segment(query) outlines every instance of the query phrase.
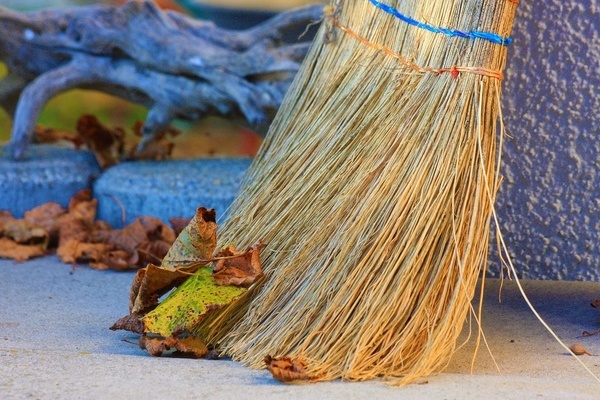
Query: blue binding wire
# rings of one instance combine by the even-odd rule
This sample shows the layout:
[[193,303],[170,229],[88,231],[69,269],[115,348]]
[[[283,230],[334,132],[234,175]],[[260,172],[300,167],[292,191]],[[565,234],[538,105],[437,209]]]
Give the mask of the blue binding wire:
[[416,27],[427,30],[434,33],[441,33],[451,37],[456,37],[472,39],[481,39],[505,46],[510,45],[514,40],[510,37],[503,37],[493,33],[482,31],[472,31],[466,32],[458,30],[433,26],[423,22],[418,21],[401,13],[396,9],[387,4],[381,2],[377,0],[369,0],[373,5],[407,23]]

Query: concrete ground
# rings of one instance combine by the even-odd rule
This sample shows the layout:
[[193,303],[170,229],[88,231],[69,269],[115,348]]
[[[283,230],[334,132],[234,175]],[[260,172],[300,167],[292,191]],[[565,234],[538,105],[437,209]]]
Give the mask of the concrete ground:
[[[137,336],[124,332],[113,332],[107,329],[115,320],[127,313],[128,291],[134,274],[92,270],[87,267],[61,264],[56,257],[51,256],[19,264],[4,259],[0,262],[0,399],[244,399],[261,398],[312,399],[504,399],[600,399],[600,384],[587,373],[574,357],[567,354],[533,316],[518,292],[514,282],[504,282],[499,303],[499,280],[486,280],[483,330],[500,370],[495,368],[488,351],[481,345],[473,371],[470,367],[475,345],[471,342],[459,350],[444,373],[424,379],[421,383],[400,388],[390,387],[378,381],[355,383],[337,381],[317,384],[287,385],[274,381],[268,372],[251,370],[229,360],[215,361],[151,357],[127,340],[135,341]],[[579,357],[596,375],[600,373],[600,336],[582,337],[580,332],[600,327],[600,311],[589,306],[590,302],[600,297],[600,284],[558,281],[525,281],[524,286],[536,308],[567,344],[580,343],[593,355]]]

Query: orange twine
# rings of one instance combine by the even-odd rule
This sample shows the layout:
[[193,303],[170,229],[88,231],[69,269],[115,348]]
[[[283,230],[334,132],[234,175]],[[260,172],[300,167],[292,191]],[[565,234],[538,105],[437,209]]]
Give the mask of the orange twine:
[[[336,12],[332,11],[330,7],[325,7],[326,16],[330,22],[342,31],[366,45],[397,59],[403,64],[418,72],[425,73],[432,73],[437,74],[450,73],[454,78],[458,78],[460,73],[471,73],[490,77],[502,80],[504,74],[500,71],[479,67],[454,66],[440,69],[429,67],[423,67],[409,60],[403,56],[395,52],[389,48],[376,43],[372,42],[340,23],[336,16]],[[327,37],[332,38],[332,32],[328,32]],[[518,3],[518,0],[508,0],[514,3]]]

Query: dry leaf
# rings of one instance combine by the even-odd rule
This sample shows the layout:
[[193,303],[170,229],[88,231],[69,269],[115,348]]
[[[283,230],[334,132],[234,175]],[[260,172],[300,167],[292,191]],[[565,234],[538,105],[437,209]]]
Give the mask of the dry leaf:
[[141,349],[147,350],[149,354],[156,357],[160,357],[165,352],[169,350],[174,345],[174,341],[170,338],[161,338],[149,337],[146,335],[141,335],[139,341],[139,345]]
[[12,219],[14,220],[9,220],[4,223],[2,232],[3,236],[7,237],[20,244],[30,244],[46,246],[49,239],[49,235],[47,231],[22,219]]
[[596,308],[600,308],[600,299],[592,301],[591,305]]
[[115,247],[126,251],[132,254],[134,253],[141,243],[146,242],[148,239],[147,233],[139,219],[136,220],[122,229],[101,232],[104,234],[102,235],[96,235],[93,239],[106,243],[111,244]]
[[133,148],[130,154],[130,158],[137,160],[163,160],[170,159],[174,147],[174,143],[168,140],[164,139],[156,140],[156,139],[148,143],[147,143],[143,150],[139,151],[137,148],[137,146]]
[[92,241],[105,243],[115,250],[104,255],[97,264],[91,266],[97,269],[108,269],[121,270],[136,269],[150,263],[160,262],[167,253],[176,237],[173,230],[157,218],[143,217],[138,219],[120,230],[101,230],[90,236]]
[[9,211],[5,210],[0,210],[0,233],[3,229],[3,227],[6,222],[11,221],[15,219],[14,217]]
[[142,315],[155,308],[158,303],[159,298],[174,287],[182,283],[188,276],[188,275],[179,271],[168,270],[151,264],[146,267],[137,271],[130,293],[130,314]]
[[587,355],[592,356],[581,344],[575,343],[576,344],[572,344],[569,348],[573,354],[580,356],[581,355]]
[[6,237],[0,237],[0,258],[9,258],[19,262],[25,261],[31,258],[42,256],[47,254],[46,246],[38,245],[25,245],[19,244],[12,240]]
[[84,242],[88,241],[92,232],[97,230],[98,226],[95,222],[97,207],[97,200],[92,198],[90,189],[86,189],[78,192],[71,198],[67,209],[67,213],[58,216],[55,222],[55,225],[59,232],[59,247],[71,239],[75,239]]
[[[156,218],[141,217],[121,230],[112,230],[109,224],[103,221],[95,221],[98,200],[92,198],[92,191],[87,189],[78,192],[72,197],[66,210],[56,203],[47,203],[26,212],[24,219],[15,219],[8,211],[0,211],[0,237],[5,236],[12,242],[4,241],[4,256],[23,260],[46,252],[39,249],[49,244],[57,247],[57,254],[64,263],[87,262],[93,268],[119,270],[137,269],[150,263],[160,263],[169,250],[176,238],[175,231]],[[28,245],[35,245],[34,250],[23,247],[14,250],[12,241]]]
[[[221,284],[218,283],[212,267],[205,265],[215,261],[212,257],[216,244],[216,233],[217,229],[215,211],[200,207],[192,219],[180,233],[159,266],[151,264],[137,271],[130,292],[130,315],[119,320],[110,329],[124,329],[136,332],[143,331],[145,335],[140,339],[140,345],[152,355],[161,355],[172,347],[182,352],[190,352],[197,357],[205,357],[210,354],[202,343],[193,338],[182,339],[178,337],[182,332],[192,332],[193,328],[208,315],[234,302],[247,290],[234,284],[248,286],[262,275],[259,258],[259,251],[263,244],[256,245],[245,252],[239,252],[232,246],[221,251],[220,265],[219,269]],[[159,305],[159,298],[174,288],[175,288]]]
[[[209,262],[216,246],[216,232],[215,211],[199,208],[190,222],[177,238],[164,258],[160,266],[150,264],[145,268],[138,270],[130,291],[130,314],[142,315],[154,309],[158,304],[158,298],[180,284],[192,273]],[[201,258],[205,261],[197,261]]]
[[173,242],[169,242],[162,240],[155,240],[143,243],[138,247],[137,252],[139,259],[137,263],[138,266],[142,266],[154,263],[160,263],[161,261],[166,255],[171,247]]
[[144,334],[144,327],[138,315],[131,314],[120,319],[108,329],[112,330],[124,330],[129,331],[140,334]]
[[49,235],[46,230],[36,225],[21,219],[15,219],[7,210],[0,212],[0,258],[9,258],[21,262],[36,257],[42,256],[48,253],[47,249],[49,241]]
[[50,202],[41,205],[25,212],[24,219],[31,224],[36,225],[46,230],[50,236],[51,242],[58,242],[58,235],[59,227],[57,223],[58,218],[67,212],[59,203]]
[[97,118],[91,115],[84,115],[77,121],[77,131],[88,148],[93,152],[100,167],[104,169],[117,164],[121,161],[122,156],[124,152],[125,138],[125,132],[122,128],[109,129],[100,123]]
[[217,227],[215,210],[201,207],[196,210],[195,214],[190,222],[179,235],[161,264],[165,268],[173,270],[177,268],[182,269],[189,273],[193,272],[204,265],[209,262],[213,255],[216,247],[216,235]]
[[80,148],[83,143],[82,139],[74,133],[55,129],[42,126],[42,125],[37,124],[34,129],[34,139],[35,143],[48,143],[67,142],[71,144],[76,148]]
[[67,218],[61,219],[59,226],[59,236],[57,254],[61,261],[65,263],[72,263],[77,262],[83,252],[89,255],[89,257],[83,258],[79,261],[97,261],[99,256],[94,256],[89,247],[84,249],[83,245],[89,243],[90,236],[93,231],[93,226],[86,222],[78,219]]
[[150,241],[160,240],[172,243],[176,240],[177,236],[172,228],[162,222],[160,219],[151,217],[141,217],[140,221],[146,232],[147,236]]
[[67,207],[69,211],[73,211],[80,203],[85,203],[89,202],[93,200],[93,195],[91,189],[82,189],[74,194],[70,199],[69,202],[68,207]]
[[72,216],[68,214],[60,218],[57,222],[58,230],[58,247],[64,246],[69,240],[76,240],[82,242],[89,242],[91,236],[95,231],[95,226],[94,224],[84,220],[72,217]]
[[138,262],[138,252],[129,253],[128,251],[119,249],[114,250],[107,251],[100,255],[100,258],[98,262],[90,262],[90,267],[99,270],[109,270],[124,271],[131,270],[133,266],[136,266]]
[[182,354],[194,358],[201,358],[206,357],[209,353],[207,346],[200,340],[191,336],[184,338],[177,338],[172,336],[167,338],[155,337],[150,337],[146,335],[142,335],[139,342],[140,348],[147,350],[152,356],[161,356],[168,350],[173,349]]
[[263,273],[260,261],[260,250],[265,246],[261,243],[258,243],[246,251],[242,252],[237,251],[234,245],[230,245],[219,252],[215,257],[220,259],[215,264],[213,275],[218,284],[223,285],[231,285],[245,287],[249,287],[257,280],[263,277]]
[[103,243],[88,243],[75,239],[67,239],[57,250],[57,255],[63,263],[67,263],[88,262],[93,263],[101,260],[103,254],[109,251],[111,247]]
[[176,338],[175,348],[178,352],[190,357],[197,358],[201,358],[206,357],[209,353],[208,349],[205,343],[199,339],[193,336],[188,336],[184,338]]
[[306,363],[303,361],[298,359],[294,360],[288,357],[281,357],[275,358],[267,355],[264,360],[267,368],[271,373],[275,379],[281,382],[288,383],[302,381],[311,381],[315,379],[309,376],[306,371]]
[[83,220],[91,223],[95,220],[97,208],[97,199],[92,198],[92,193],[90,189],[85,189],[78,192],[71,197],[67,210],[70,217]]

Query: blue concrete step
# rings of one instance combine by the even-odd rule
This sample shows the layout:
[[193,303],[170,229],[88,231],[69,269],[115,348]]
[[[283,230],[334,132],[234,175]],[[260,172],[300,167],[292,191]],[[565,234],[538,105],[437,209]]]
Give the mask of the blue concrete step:
[[154,216],[168,223],[169,218],[176,217],[192,218],[197,207],[202,206],[216,209],[218,221],[222,221],[228,208],[233,201],[238,191],[245,172],[251,163],[251,158],[224,158],[214,159],[146,161],[125,162],[106,170],[94,184],[94,197],[98,199],[98,218],[107,221],[114,227],[119,228],[123,226],[123,213],[125,217],[125,224],[129,223],[141,216]]
[[9,157],[4,147],[0,147],[0,210],[8,210],[17,218],[23,217],[24,212],[47,202],[56,202],[65,207],[73,195],[80,190],[92,187],[92,182],[100,175],[100,168],[91,152],[44,145],[30,145],[24,154],[25,160],[15,161]]

